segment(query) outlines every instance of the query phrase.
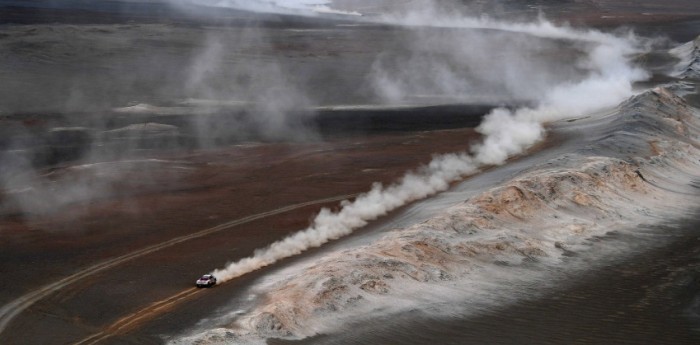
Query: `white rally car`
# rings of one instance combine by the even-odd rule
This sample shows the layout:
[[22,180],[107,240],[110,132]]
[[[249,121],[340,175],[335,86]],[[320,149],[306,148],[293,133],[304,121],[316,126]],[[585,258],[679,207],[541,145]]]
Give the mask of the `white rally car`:
[[196,286],[199,288],[206,287],[210,287],[214,286],[217,282],[217,280],[213,275],[209,274],[205,274],[200,278],[196,281]]

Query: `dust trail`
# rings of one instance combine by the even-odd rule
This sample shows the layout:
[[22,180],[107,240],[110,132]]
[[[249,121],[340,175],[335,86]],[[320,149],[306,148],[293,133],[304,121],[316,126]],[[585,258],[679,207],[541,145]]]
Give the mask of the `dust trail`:
[[580,32],[543,22],[533,26],[489,22],[490,25],[501,30],[574,40],[585,40],[588,47],[586,61],[578,61],[590,71],[583,80],[551,86],[540,98],[536,107],[516,110],[498,109],[487,116],[478,129],[484,136],[484,140],[469,152],[436,156],[430,164],[406,175],[396,183],[386,187],[376,184],[369,191],[351,202],[345,201],[338,213],[325,209],[320,212],[310,227],[256,252],[251,256],[211,272],[223,282],[261,268],[346,235],[373,220],[409,203],[435,194],[447,189],[449,184],[477,171],[481,166],[503,164],[508,157],[522,153],[543,138],[545,131],[543,124],[549,121],[575,117],[600,109],[614,106],[633,94],[632,83],[647,78],[647,73],[630,65],[626,57],[637,49],[633,38],[621,38],[595,31]]
[[222,282],[226,281],[274,263],[281,259],[299,254],[311,248],[318,247],[332,240],[348,235],[354,230],[367,224],[368,221],[373,220],[415,200],[419,200],[447,189],[450,183],[476,171],[478,164],[466,153],[445,155],[434,158],[432,162],[415,173],[410,173],[406,175],[396,184],[386,187],[376,183],[369,192],[361,195],[351,202],[347,201],[343,202],[341,210],[334,213],[327,209],[323,209],[315,218],[312,226],[306,229],[273,244],[267,248],[256,251],[253,256],[228,265],[225,269],[214,270],[213,274]]

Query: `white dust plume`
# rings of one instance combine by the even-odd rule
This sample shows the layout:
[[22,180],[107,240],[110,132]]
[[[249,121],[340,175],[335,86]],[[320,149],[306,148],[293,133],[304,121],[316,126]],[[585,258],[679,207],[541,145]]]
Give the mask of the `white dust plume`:
[[[478,129],[484,136],[483,141],[468,152],[436,156],[430,164],[408,174],[396,183],[386,187],[375,184],[371,190],[352,201],[343,202],[341,210],[335,212],[325,209],[320,212],[309,227],[264,249],[257,250],[252,256],[230,264],[212,272],[223,282],[274,263],[343,236],[375,219],[411,202],[430,196],[447,189],[450,184],[476,172],[481,166],[503,164],[508,157],[522,153],[543,138],[545,131],[543,124],[549,121],[580,116],[595,110],[614,106],[633,94],[632,83],[648,77],[645,72],[630,65],[627,57],[636,51],[636,41],[631,37],[618,37],[596,31],[581,31],[555,26],[546,22],[526,25],[498,23],[489,21],[482,24],[502,30],[552,38],[585,41],[588,48],[586,60],[577,62],[586,66],[589,72],[582,80],[554,85],[541,95],[537,106],[518,110],[497,109],[487,116]],[[450,24],[470,28],[479,24],[479,20],[466,20],[462,23],[455,21]]]
[[450,183],[476,171],[478,165],[467,153],[436,156],[429,165],[422,168],[417,172],[405,175],[398,183],[385,187],[376,183],[370,191],[357,197],[354,201],[344,201],[341,210],[335,213],[327,209],[323,209],[315,218],[312,226],[273,244],[267,248],[256,251],[254,255],[229,265],[225,268],[212,272],[218,279],[223,282],[274,263],[281,259],[299,254],[311,248],[318,247],[332,240],[348,235],[354,230],[367,224],[368,221],[376,219],[399,207],[447,189]]

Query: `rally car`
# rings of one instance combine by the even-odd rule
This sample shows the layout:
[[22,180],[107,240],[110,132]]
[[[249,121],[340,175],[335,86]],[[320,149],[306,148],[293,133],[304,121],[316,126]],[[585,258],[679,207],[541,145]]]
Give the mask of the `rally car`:
[[200,278],[196,281],[196,286],[199,288],[206,287],[210,287],[214,286],[217,282],[217,280],[213,275],[209,274],[205,274]]

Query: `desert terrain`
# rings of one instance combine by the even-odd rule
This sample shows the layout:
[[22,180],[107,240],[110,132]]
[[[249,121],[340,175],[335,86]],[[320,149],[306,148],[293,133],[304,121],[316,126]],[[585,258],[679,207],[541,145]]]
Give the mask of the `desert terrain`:
[[[361,22],[342,13],[319,17],[285,13],[261,13],[244,10],[183,10],[160,1],[93,4],[70,0],[63,6],[13,1],[0,5],[0,266],[0,344],[161,344],[226,313],[220,306],[249,303],[244,294],[262,278],[305,260],[315,260],[353,241],[375,238],[406,219],[424,221],[407,203],[351,235],[236,278],[211,289],[194,289],[195,278],[225,264],[249,257],[257,250],[309,226],[323,207],[336,212],[377,183],[390,186],[411,171],[418,171],[438,155],[474,150],[485,136],[478,124],[495,108],[514,109],[533,104],[546,85],[584,78],[586,68],[570,63],[586,53],[585,46],[562,39],[527,39],[520,33],[504,35],[495,28],[469,30],[442,28],[415,31],[393,23]],[[698,273],[697,233],[682,232],[666,247],[649,249],[648,255],[632,255],[608,267],[595,269],[541,300],[529,300],[474,318],[443,321],[405,312],[383,324],[361,323],[359,336],[320,334],[301,343],[394,343],[399,342],[504,343],[605,343],[617,328],[633,323],[616,341],[690,343],[700,338],[696,324],[680,317],[667,305],[692,303],[698,290],[686,285],[671,297],[662,293],[645,295],[635,287],[679,284],[669,271]],[[467,14],[488,14],[498,19],[535,18],[542,12],[555,23],[613,31],[626,26],[647,37],[665,37],[667,48],[695,39],[700,33],[700,9],[694,1],[592,1],[524,2],[452,1]],[[502,67],[521,51],[523,69],[557,71],[520,82],[516,87],[500,80],[521,80],[530,74],[502,68],[469,70],[470,85],[425,78],[443,72],[432,65],[421,73],[424,61],[434,59],[461,68],[475,62],[458,53],[436,54],[449,45],[436,38],[451,37],[462,43],[480,39],[500,44],[486,47],[478,61],[489,60]],[[529,157],[549,157],[581,142],[556,123],[536,145],[509,157],[503,171],[489,163],[449,184],[447,194],[460,191],[459,184],[481,174],[496,173],[481,186],[496,185],[529,168]],[[367,18],[401,10],[402,6],[422,6],[421,1],[395,3],[358,0],[334,0],[333,9],[366,13]],[[664,75],[663,68],[674,64],[667,55],[650,53],[637,58],[650,72],[650,79],[635,86],[642,90],[676,77]],[[397,75],[406,83],[392,88],[375,75]],[[691,214],[674,226],[689,229],[698,227]],[[615,315],[618,304],[625,314],[641,310],[639,318]],[[697,107],[697,84],[685,99]],[[410,335],[425,324],[422,338]],[[512,324],[512,332],[500,332],[502,324]],[[419,49],[411,44],[416,41],[432,43]],[[657,315],[658,311],[672,313],[668,320]],[[581,318],[570,315],[571,310],[581,310]],[[295,342],[271,338],[268,343]],[[648,304],[631,307],[642,299]],[[587,333],[590,325],[599,335]]]

